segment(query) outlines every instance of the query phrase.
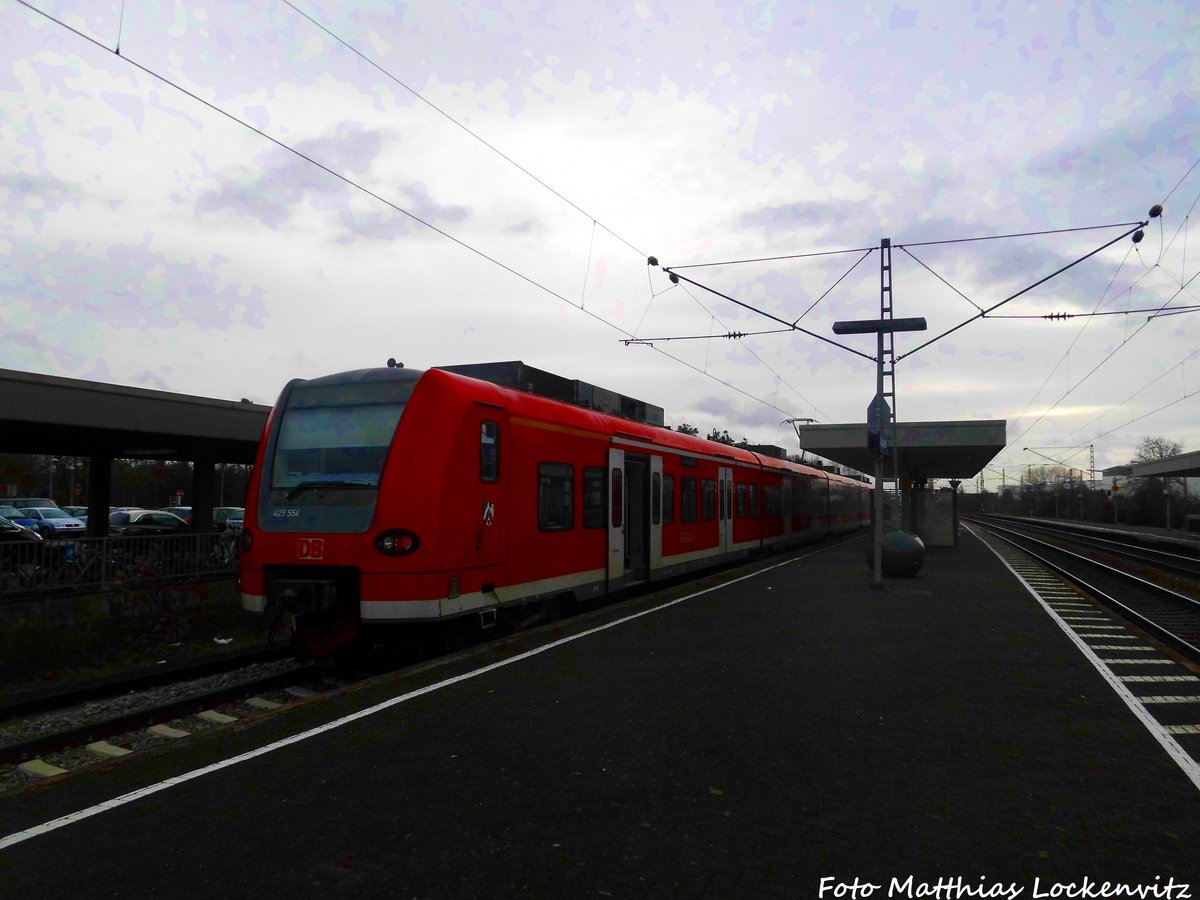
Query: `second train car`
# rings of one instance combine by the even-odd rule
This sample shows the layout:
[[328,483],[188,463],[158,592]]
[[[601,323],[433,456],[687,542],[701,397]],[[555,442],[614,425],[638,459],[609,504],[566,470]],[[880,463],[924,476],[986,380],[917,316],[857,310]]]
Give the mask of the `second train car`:
[[475,616],[486,629],[504,609],[592,597],[849,531],[869,525],[871,487],[855,479],[446,371],[387,367],[353,371],[288,383],[270,415],[247,496],[240,574],[243,605],[249,611],[291,613],[300,650],[324,655],[351,643],[361,626],[390,626]]

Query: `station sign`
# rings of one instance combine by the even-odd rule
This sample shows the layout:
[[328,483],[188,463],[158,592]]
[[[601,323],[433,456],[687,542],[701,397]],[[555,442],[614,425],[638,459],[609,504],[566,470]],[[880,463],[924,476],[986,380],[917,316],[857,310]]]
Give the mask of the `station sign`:
[[891,411],[890,406],[882,395],[877,393],[867,408],[867,423],[869,428],[878,430],[891,422]]

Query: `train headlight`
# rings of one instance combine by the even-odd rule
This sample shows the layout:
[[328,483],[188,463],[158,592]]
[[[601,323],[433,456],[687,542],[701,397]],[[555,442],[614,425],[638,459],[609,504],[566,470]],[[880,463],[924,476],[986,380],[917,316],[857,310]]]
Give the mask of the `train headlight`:
[[419,538],[415,533],[402,529],[395,529],[383,532],[376,537],[375,542],[376,549],[380,552],[392,556],[404,556],[413,552],[419,547]]

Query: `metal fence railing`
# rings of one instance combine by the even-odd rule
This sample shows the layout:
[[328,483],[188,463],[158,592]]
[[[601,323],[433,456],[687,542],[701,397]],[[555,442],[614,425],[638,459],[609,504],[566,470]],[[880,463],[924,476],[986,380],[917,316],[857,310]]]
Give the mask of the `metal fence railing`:
[[177,535],[114,536],[99,538],[75,538],[38,541],[13,541],[0,544],[0,598],[64,592],[69,593],[123,586],[144,586],[162,582],[234,576],[237,571],[240,532],[229,530],[223,532]]

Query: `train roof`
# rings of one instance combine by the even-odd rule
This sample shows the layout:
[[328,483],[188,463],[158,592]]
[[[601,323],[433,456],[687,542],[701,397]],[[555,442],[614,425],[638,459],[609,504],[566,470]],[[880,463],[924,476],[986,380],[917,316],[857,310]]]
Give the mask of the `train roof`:
[[555,400],[655,426],[664,426],[664,412],[662,408],[639,399],[577,379],[570,379],[529,365],[519,360],[510,361],[443,366],[437,368]]
[[728,459],[732,462],[791,472],[802,472],[820,478],[861,485],[857,480],[748,449],[678,432],[664,426],[652,425],[486,381],[446,369],[437,368],[425,371],[424,376],[446,384],[459,384],[484,402],[492,402],[507,409],[511,415],[542,419],[552,418],[563,426],[585,430],[632,442],[647,444],[697,456]]

